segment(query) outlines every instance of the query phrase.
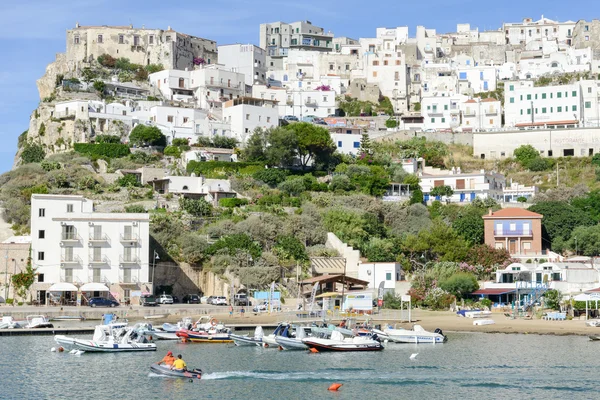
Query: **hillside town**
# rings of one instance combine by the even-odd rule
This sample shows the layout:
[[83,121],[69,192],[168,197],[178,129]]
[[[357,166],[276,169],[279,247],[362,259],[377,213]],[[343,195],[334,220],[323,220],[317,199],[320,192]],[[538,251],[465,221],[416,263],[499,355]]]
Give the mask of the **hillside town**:
[[[149,294],[225,296],[231,304],[238,293],[275,288],[282,296],[314,302],[314,296],[329,294],[322,308],[348,308],[347,295],[357,293],[392,304],[404,296],[431,309],[446,309],[464,300],[499,309],[514,303],[524,314],[552,289],[565,301],[579,294],[600,292],[600,273],[597,268],[599,207],[600,153],[600,20],[556,21],[543,17],[502,24],[497,30],[480,31],[467,23],[457,25],[456,32],[442,34],[420,25],[412,37],[408,27],[377,28],[372,38],[341,37],[308,21],[264,23],[257,27],[258,38],[242,44],[221,44],[174,30],[127,26],[76,26],[66,31],[66,47],[37,82],[41,101],[21,136],[13,170],[3,175],[0,196],[12,235],[5,235],[6,268],[0,274],[2,300],[40,305],[87,305],[91,298],[110,297],[125,305],[140,304]],[[457,290],[459,278],[472,283],[470,291]],[[373,312],[372,301],[363,311]]]

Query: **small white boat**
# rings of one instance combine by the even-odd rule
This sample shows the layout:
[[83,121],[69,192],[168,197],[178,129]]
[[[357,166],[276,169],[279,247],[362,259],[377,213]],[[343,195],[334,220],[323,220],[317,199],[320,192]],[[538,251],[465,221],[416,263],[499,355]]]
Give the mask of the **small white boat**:
[[262,346],[263,342],[262,340],[264,336],[264,332],[262,327],[258,326],[255,330],[253,338],[248,335],[242,335],[230,334],[230,337],[234,342],[236,346]]
[[310,349],[314,349],[319,352],[328,351],[348,352],[365,351],[380,351],[384,349],[383,345],[378,341],[366,336],[358,336],[350,338],[345,338],[340,331],[332,331],[330,339],[311,337],[302,339],[303,343],[307,345]]
[[53,324],[49,321],[47,317],[42,315],[30,315],[26,317],[27,321],[27,323],[24,327],[24,328],[29,329],[50,328],[54,328]]
[[86,319],[82,316],[73,316],[61,315],[63,316],[58,316],[50,318],[50,321],[81,321]]
[[177,333],[170,332],[166,332],[158,330],[157,330],[153,332],[153,335],[156,339],[161,340],[179,340],[179,337],[175,334]]
[[585,326],[594,327],[600,327],[600,319],[593,319],[595,320],[590,320],[585,323],[587,325]]
[[492,312],[487,310],[474,310],[472,311],[466,311],[464,314],[465,317],[470,318],[484,318],[492,316]]
[[372,331],[375,333],[382,339],[387,339],[390,341],[398,343],[413,343],[417,344],[422,343],[443,343],[447,341],[447,338],[439,328],[432,332],[426,331],[421,325],[414,325],[412,330],[400,328],[393,328],[389,327],[384,329],[383,331],[375,329]]
[[164,323],[162,326],[162,330],[166,332],[169,332],[174,333],[182,329],[192,329],[193,322],[191,318],[189,317],[185,317],[187,318],[184,318],[176,324]]
[[276,338],[278,336],[280,336],[285,332],[288,337],[292,335],[288,331],[289,324],[284,322],[279,324],[276,328],[273,333],[263,337],[262,339],[264,348],[273,347],[278,349],[278,344]]
[[495,321],[491,319],[480,319],[482,320],[477,320],[473,321],[473,325],[475,326],[490,325],[495,324]]
[[148,342],[145,336],[140,334],[132,327],[127,327],[122,324],[110,324],[108,325],[98,325],[96,326],[92,340],[81,339],[73,338],[62,335],[56,335],[54,338],[58,344],[65,347],[88,352],[109,352],[156,351],[156,344]]
[[12,316],[2,316],[2,320],[0,322],[0,329],[10,329],[19,328],[21,327],[19,323],[20,322],[15,321]]
[[295,331],[296,333],[295,337],[277,336],[276,341],[279,346],[285,350],[304,350],[308,349],[308,345],[301,340],[307,337],[307,329],[310,333],[310,327],[297,327]]

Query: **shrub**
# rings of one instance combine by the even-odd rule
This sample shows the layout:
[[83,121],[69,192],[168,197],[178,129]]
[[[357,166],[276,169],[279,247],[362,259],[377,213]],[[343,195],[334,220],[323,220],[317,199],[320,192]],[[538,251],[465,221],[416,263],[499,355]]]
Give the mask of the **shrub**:
[[147,126],[142,124],[138,124],[133,129],[129,135],[129,139],[132,145],[140,147],[149,146],[166,146],[166,137],[162,133],[159,128],[152,126]]
[[283,182],[278,185],[278,187],[281,191],[285,192],[291,196],[297,196],[306,190],[306,186],[303,177],[295,177],[291,179]]
[[180,147],[183,146],[189,146],[188,139],[182,138],[174,138],[171,145]]
[[269,168],[271,169],[262,169],[251,176],[257,180],[265,183],[272,187],[275,187],[286,179],[288,173],[286,170]]
[[527,198],[523,196],[520,196],[517,198],[517,202],[524,203],[526,203],[527,202]]
[[120,144],[121,140],[119,136],[115,135],[106,135],[102,134],[100,135],[96,135],[95,139],[95,143],[113,143]]
[[137,205],[133,205],[125,206],[125,212],[128,213],[147,213],[147,210],[141,205],[135,204]]
[[106,85],[103,81],[97,80],[96,80],[93,85],[94,89],[101,94],[105,93]]
[[42,122],[39,128],[38,132],[39,136],[44,136],[45,134],[46,128],[44,123]]
[[527,163],[527,166],[530,171],[535,171],[535,172],[547,170],[550,166],[546,159],[542,158],[538,156]]
[[181,208],[190,214],[196,216],[210,215],[212,211],[212,207],[210,203],[203,199],[193,199],[181,198],[179,202]]
[[593,165],[600,166],[600,153],[597,153],[593,155],[591,162]]
[[526,166],[528,165],[530,161],[534,159],[539,157],[539,153],[533,146],[529,145],[522,145],[514,150],[514,155],[517,160],[521,165]]
[[117,179],[117,184],[122,187],[126,187],[130,186],[139,187],[140,183],[135,175],[131,174],[127,174]]
[[130,151],[127,145],[122,144],[118,143],[74,143],[74,149],[77,153],[84,154],[89,156],[93,156],[111,158],[117,158],[124,157],[130,154]]
[[21,154],[21,159],[23,163],[38,163],[42,161],[45,157],[45,152],[41,144],[31,143],[27,143],[24,148]]
[[218,148],[226,148],[231,149],[235,148],[238,144],[238,141],[234,138],[227,137],[223,136],[215,136],[212,140],[212,146]]
[[137,81],[145,81],[148,79],[148,75],[149,75],[148,71],[144,69],[138,69],[135,74],[133,78]]
[[445,280],[440,283],[440,287],[444,290],[454,295],[460,299],[465,298],[465,296],[473,292],[479,288],[479,285],[476,278],[474,274],[468,273],[457,273]]
[[562,300],[562,293],[558,290],[554,289],[550,289],[552,290],[549,290],[544,294],[545,304],[548,308],[558,310],[560,309],[560,303]]
[[386,119],[385,126],[388,128],[395,128],[397,125],[397,121],[394,119],[388,119],[387,121]]
[[47,172],[54,170],[61,169],[61,164],[58,162],[50,162],[45,160],[40,163],[41,167]]
[[27,141],[28,129],[18,136],[18,149],[20,149]]
[[150,101],[160,101],[160,99],[158,97],[154,96],[147,96],[147,99],[145,100]]
[[165,156],[169,156],[177,158],[181,157],[181,150],[179,147],[175,146],[166,146],[164,150],[164,154]]
[[232,208],[241,206],[249,204],[247,199],[235,198],[224,198],[219,200],[219,205],[222,207]]
[[421,103],[417,102],[418,103],[414,103],[413,110],[416,111],[420,111],[421,109]]
[[110,68],[114,68],[117,60],[113,57],[107,54],[101,54],[97,59],[98,63],[103,66],[106,67]]
[[150,74],[158,72],[163,70],[164,68],[162,64],[150,64],[145,67],[146,71]]

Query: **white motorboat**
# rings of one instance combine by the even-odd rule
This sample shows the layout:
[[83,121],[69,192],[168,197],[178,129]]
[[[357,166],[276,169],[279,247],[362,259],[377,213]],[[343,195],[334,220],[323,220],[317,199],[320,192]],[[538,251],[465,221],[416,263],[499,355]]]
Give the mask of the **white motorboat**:
[[250,337],[249,335],[240,335],[230,334],[230,337],[234,342],[236,346],[262,346],[263,342],[262,340],[264,336],[263,327],[259,326],[255,329],[254,336]]
[[0,329],[10,329],[19,328],[21,327],[19,323],[20,322],[15,321],[12,316],[2,316],[2,320],[0,322]]
[[495,321],[491,319],[481,319],[473,321],[473,325],[475,326],[490,325],[495,324]]
[[302,342],[308,346],[312,350],[320,352],[327,351],[349,352],[364,351],[380,351],[384,349],[383,345],[378,341],[371,337],[361,336],[357,336],[345,339],[341,332],[337,331],[332,331],[330,339],[324,338],[311,337],[302,339]]
[[301,340],[308,336],[306,331],[310,332],[311,328],[309,327],[297,327],[295,331],[296,333],[295,337],[286,337],[286,335],[280,336],[276,336],[276,341],[279,346],[285,350],[304,350],[308,349],[308,345]]
[[164,323],[162,326],[162,330],[166,332],[174,333],[182,329],[191,329],[193,320],[189,317],[185,317],[187,318],[184,318],[176,324]]
[[488,310],[475,310],[471,311],[466,311],[463,315],[467,318],[486,318],[491,316],[492,312]]
[[387,327],[383,331],[375,329],[372,331],[375,333],[382,339],[387,339],[390,341],[398,343],[443,343],[447,341],[447,338],[439,328],[432,332],[426,331],[421,325],[414,325],[412,329],[395,328]]
[[279,345],[277,342],[276,337],[284,334],[284,330],[287,337],[292,336],[288,329],[290,325],[285,322],[279,324],[276,328],[273,333],[263,337],[262,339],[264,348],[273,347],[277,349]]
[[177,340],[181,339],[176,335],[176,333],[171,332],[167,332],[159,330],[155,330],[153,334],[154,337],[159,340]]
[[156,344],[148,342],[147,338],[143,335],[138,333],[133,327],[127,327],[122,324],[110,324],[108,325],[98,325],[96,326],[92,340],[81,339],[73,338],[62,335],[56,335],[54,338],[59,345],[69,348],[91,352],[114,352],[137,351],[156,351]]
[[30,315],[26,317],[27,321],[27,324],[23,327],[28,329],[49,328],[54,328],[53,324],[49,321],[47,317],[42,315]]

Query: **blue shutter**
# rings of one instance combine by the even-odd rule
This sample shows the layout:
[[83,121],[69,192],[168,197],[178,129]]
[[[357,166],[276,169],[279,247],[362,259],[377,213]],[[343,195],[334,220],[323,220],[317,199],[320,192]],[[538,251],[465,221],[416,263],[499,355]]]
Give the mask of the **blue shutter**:
[[466,79],[467,77],[467,76],[466,72],[460,72],[459,75],[459,79]]
[[342,147],[342,141],[338,141],[337,144],[338,142],[338,147]]
[[354,148],[360,148],[360,142],[354,142],[353,145]]

